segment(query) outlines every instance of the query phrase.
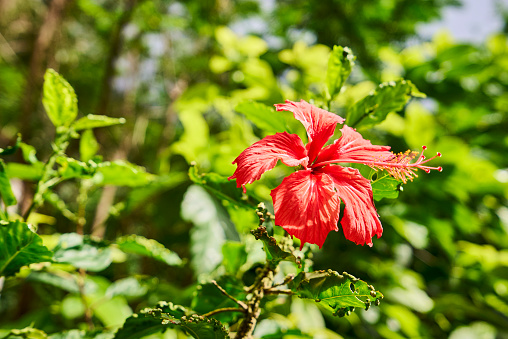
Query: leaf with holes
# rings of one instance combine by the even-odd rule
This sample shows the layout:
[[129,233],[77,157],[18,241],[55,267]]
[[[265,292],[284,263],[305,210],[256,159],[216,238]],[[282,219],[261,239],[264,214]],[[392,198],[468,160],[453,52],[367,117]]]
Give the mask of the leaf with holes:
[[334,271],[329,270],[327,271],[320,271],[309,273],[302,272],[288,285],[299,297],[304,298],[313,299],[318,303],[331,311],[334,315],[341,316],[349,315],[351,311],[353,311],[356,306],[367,310],[373,301],[377,305],[383,297],[383,295],[365,282],[345,272],[341,275]]
[[53,253],[42,243],[42,239],[34,232],[30,228],[26,223],[18,221],[0,222],[0,276],[11,276],[18,272],[21,267],[34,263],[45,262],[51,262]]
[[187,316],[188,312],[184,307],[165,302],[159,302],[156,308],[147,308],[132,316],[126,320],[122,328],[118,330],[114,338],[117,339],[137,339],[149,335],[164,331],[169,328],[178,328],[194,338],[201,339],[224,339],[229,338],[228,333],[222,324],[216,319],[210,319],[195,315]]

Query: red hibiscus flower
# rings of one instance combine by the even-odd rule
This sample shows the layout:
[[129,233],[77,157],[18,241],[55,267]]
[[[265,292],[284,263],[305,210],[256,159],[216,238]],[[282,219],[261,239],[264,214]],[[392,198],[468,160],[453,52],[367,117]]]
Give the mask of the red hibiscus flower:
[[305,146],[299,136],[285,132],[267,136],[246,149],[234,160],[233,164],[237,164],[237,170],[228,180],[236,179],[237,187],[243,187],[245,193],[245,185],[259,179],[263,173],[273,168],[279,160],[286,165],[300,169],[283,179],[281,184],[271,191],[275,215],[275,224],[281,226],[291,235],[300,239],[302,245],[306,242],[322,246],[329,232],[338,230],[337,224],[339,219],[341,199],[345,206],[341,224],[346,238],[358,244],[372,246],[373,235],[381,236],[383,230],[373,200],[373,195],[370,181],[362,176],[357,169],[337,165],[337,163],[362,163],[375,169],[387,170],[390,175],[405,182],[414,178],[418,169],[428,172],[433,169],[441,171],[441,167],[424,166],[425,163],[435,158],[426,159],[422,151],[415,162],[411,162],[418,154],[414,152],[395,154],[389,151],[391,147],[373,145],[352,128],[345,125],[341,128],[342,136],[329,146],[323,147],[333,134],[337,124],[342,124],[345,120],[339,116],[314,106],[302,100],[300,103],[288,101],[284,104],[275,105],[277,111],[291,111],[307,130],[308,142]]

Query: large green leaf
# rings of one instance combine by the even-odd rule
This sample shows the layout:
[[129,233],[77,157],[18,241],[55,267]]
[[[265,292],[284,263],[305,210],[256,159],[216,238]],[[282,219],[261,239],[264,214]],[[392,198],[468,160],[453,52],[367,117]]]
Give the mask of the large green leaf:
[[285,246],[279,245],[274,237],[269,236],[264,226],[259,226],[256,230],[252,230],[251,232],[257,240],[261,240],[263,244],[263,248],[266,254],[266,259],[271,268],[273,269],[277,268],[278,264],[283,260],[290,261],[300,264],[301,260],[294,255],[292,251]]
[[146,185],[155,179],[155,175],[146,172],[145,168],[136,165],[123,160],[118,160],[111,162],[104,162],[99,164],[95,173],[92,179],[96,185],[101,186],[108,185],[136,187]]
[[0,276],[13,276],[23,266],[41,262],[52,262],[52,253],[47,247],[42,244],[42,239],[34,232],[30,228],[26,223],[18,221],[0,222]]
[[408,80],[399,80],[380,84],[375,91],[359,101],[349,108],[346,119],[347,125],[353,127],[363,127],[375,125],[385,120],[388,113],[402,110],[412,96],[417,97],[425,97],[422,93],[418,91],[414,85]]
[[94,272],[98,272],[103,270],[109,266],[112,262],[112,257],[110,248],[105,243],[93,240],[90,237],[81,235],[76,233],[67,233],[61,235],[58,243],[54,249],[54,259],[56,262],[69,264],[77,268],[82,268]]
[[17,204],[17,200],[12,191],[10,183],[9,178],[6,172],[5,164],[1,158],[0,161],[0,196],[6,206],[10,206],[15,205]]
[[239,236],[224,207],[214,200],[206,190],[197,185],[193,185],[188,188],[181,206],[181,214],[183,219],[187,221],[192,222],[194,226],[191,231],[191,242],[192,266],[197,274],[212,272],[215,268],[222,260],[222,246],[227,239],[239,241]]
[[56,127],[63,126],[68,126],[73,122],[77,115],[78,110],[77,103],[77,98],[73,88],[71,86],[62,76],[52,69],[48,69],[45,74],[44,78],[43,93],[43,97],[42,102],[49,118]]
[[224,327],[218,320],[205,318],[195,315],[187,316],[188,311],[184,308],[180,306],[176,306],[171,303],[161,302],[154,308],[147,308],[127,319],[122,328],[118,330],[114,338],[117,339],[137,339],[152,334],[164,331],[169,328],[178,328],[194,338],[201,339],[214,339],[229,338],[228,333]]
[[238,104],[235,108],[236,111],[243,114],[247,118],[251,121],[259,128],[269,133],[285,132],[286,128],[286,124],[282,114],[276,112],[273,108],[258,102],[250,101],[246,101]]
[[127,121],[123,118],[113,118],[108,116],[88,114],[88,115],[77,120],[72,126],[74,130],[78,131],[88,129],[111,126],[121,124],[123,124]]
[[318,303],[333,312],[334,315],[341,316],[348,315],[356,306],[367,310],[373,301],[377,305],[383,297],[383,295],[365,282],[345,272],[341,275],[334,271],[330,270],[326,271],[320,271],[309,273],[302,272],[288,285],[299,297],[313,299]]
[[243,189],[236,187],[236,181],[230,181],[226,178],[215,173],[198,173],[197,165],[192,165],[189,169],[189,177],[194,183],[207,189],[220,199],[225,200],[237,206],[249,209],[253,208],[256,206],[247,195],[243,193]]
[[354,61],[356,58],[348,47],[334,46],[331,54],[329,58],[326,79],[327,86],[329,99],[333,99],[340,91],[347,78],[348,78],[354,65]]
[[[239,306],[232,300],[226,296],[212,283],[207,282],[199,285],[194,294],[191,306],[193,310],[200,314],[204,314],[220,308],[238,308]],[[246,296],[244,289],[244,285],[237,279],[228,275],[224,275],[217,279],[217,284],[225,290],[230,295],[234,297],[238,300],[243,300]],[[214,318],[222,322],[230,322],[238,318],[243,313],[237,312],[223,312],[212,316]]]
[[136,235],[131,235],[127,236],[124,236],[117,239],[116,243],[119,249],[126,253],[136,254],[146,256],[165,263],[170,266],[181,265],[183,264],[182,259],[174,252],[168,249],[163,245],[155,240]]
[[245,244],[238,242],[231,241],[227,241],[222,247],[223,262],[222,263],[225,268],[227,273],[233,274],[237,274],[240,268],[247,260],[247,252],[245,248]]

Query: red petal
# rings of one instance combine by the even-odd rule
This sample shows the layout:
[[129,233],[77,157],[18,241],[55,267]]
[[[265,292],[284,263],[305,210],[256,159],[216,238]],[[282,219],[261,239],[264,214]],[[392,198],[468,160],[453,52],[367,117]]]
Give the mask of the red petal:
[[275,224],[281,226],[290,234],[300,239],[302,246],[306,242],[316,244],[322,247],[328,233],[333,230],[338,231],[337,224],[340,211],[340,201],[334,189],[333,181],[326,175],[320,173],[316,174],[309,170],[302,170],[296,172],[285,178],[279,186],[271,191],[271,195],[274,203],[275,219]]
[[341,130],[342,136],[334,142],[334,144],[328,146],[321,151],[315,163],[315,166],[325,165],[331,163],[348,163],[352,162],[357,163],[366,163],[374,161],[382,161],[390,159],[394,157],[393,153],[389,152],[390,148],[389,146],[372,145],[370,141],[365,139],[351,127],[345,125]]
[[268,136],[250,146],[241,153],[232,163],[237,164],[237,168],[234,173],[228,180],[236,178],[237,183],[237,187],[243,186],[245,192],[245,184],[254,182],[260,178],[263,173],[273,168],[279,159],[285,164],[292,167],[300,165],[307,166],[308,162],[307,152],[299,136],[295,134],[290,134],[284,132]]
[[344,214],[341,223],[346,238],[358,244],[362,245],[366,244],[372,247],[372,238],[375,234],[379,238],[382,234],[383,229],[374,205],[371,185],[370,181],[361,176],[357,169],[341,167],[342,166],[331,165],[323,168],[317,171],[325,173],[332,178],[339,197],[344,201],[345,205]]
[[321,149],[333,134],[336,126],[336,124],[342,124],[345,120],[337,115],[316,107],[302,100],[298,103],[287,100],[285,104],[276,104],[275,106],[278,111],[284,110],[293,112],[295,118],[301,122],[306,129],[309,140],[307,146],[307,150],[309,150],[309,158],[311,163],[315,159]]

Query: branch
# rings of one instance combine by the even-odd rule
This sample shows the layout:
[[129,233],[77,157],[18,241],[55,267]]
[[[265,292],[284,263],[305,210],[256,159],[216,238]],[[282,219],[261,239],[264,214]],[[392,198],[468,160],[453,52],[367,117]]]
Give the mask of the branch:
[[230,295],[219,285],[217,283],[215,280],[210,281],[220,290],[222,294],[223,294],[227,297],[232,300],[242,308],[242,311],[246,311],[248,308],[248,306],[243,302],[238,300],[232,296]]
[[201,316],[205,317],[209,317],[219,313],[226,312],[240,312],[245,313],[246,310],[241,308],[234,308],[231,307],[227,308],[223,308],[217,309],[201,315]]

